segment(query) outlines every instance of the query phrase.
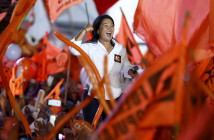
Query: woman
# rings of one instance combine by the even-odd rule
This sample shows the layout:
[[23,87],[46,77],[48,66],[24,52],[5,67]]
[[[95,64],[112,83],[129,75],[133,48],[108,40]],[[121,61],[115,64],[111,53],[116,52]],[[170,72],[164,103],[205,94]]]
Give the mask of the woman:
[[[122,92],[120,82],[121,72],[125,78],[132,78],[136,75],[135,74],[131,68],[129,61],[128,61],[125,47],[124,47],[118,43],[113,39],[114,29],[114,22],[112,18],[108,15],[101,15],[96,18],[93,24],[93,27],[90,23],[84,28],[81,31],[72,41],[83,49],[84,52],[87,53],[95,65],[98,70],[102,78],[104,74],[103,70],[104,64],[104,56],[106,56],[107,54],[108,60],[108,71],[111,85],[111,89],[113,94],[113,97],[117,100],[120,96]],[[98,108],[99,104],[98,100],[95,97],[94,99],[88,106],[83,109],[83,113],[84,119],[90,123],[92,123],[93,119]],[[88,78],[86,81],[86,89],[83,94],[83,100],[88,96],[90,96],[91,91],[93,88]],[[92,39],[86,42],[87,43],[82,43],[82,40],[88,31],[92,31]],[[70,47],[69,48],[70,52],[75,55],[81,55],[74,48]],[[105,99],[109,101],[108,93],[107,95],[106,87],[105,89]]]

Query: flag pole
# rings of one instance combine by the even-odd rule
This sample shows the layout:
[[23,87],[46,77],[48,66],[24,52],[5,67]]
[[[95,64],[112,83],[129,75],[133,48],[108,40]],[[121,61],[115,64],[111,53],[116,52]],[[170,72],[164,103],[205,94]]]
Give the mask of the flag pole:
[[87,3],[85,1],[85,5],[86,11],[87,19],[88,25],[90,22],[88,10]]
[[65,94],[64,98],[64,102],[65,106],[67,103],[67,99],[68,89],[70,77],[70,72],[72,71],[70,71],[71,57],[69,51],[67,52],[68,58],[68,67],[67,71],[66,75],[67,73],[66,78],[65,90],[64,94]]

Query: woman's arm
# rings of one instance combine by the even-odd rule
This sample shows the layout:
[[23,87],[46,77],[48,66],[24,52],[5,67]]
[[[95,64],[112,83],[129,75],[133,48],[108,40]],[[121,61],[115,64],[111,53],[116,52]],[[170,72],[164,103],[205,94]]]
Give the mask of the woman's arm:
[[89,31],[92,31],[93,30],[93,26],[90,24],[89,24],[81,30],[79,34],[75,37],[75,41],[80,41],[84,38],[85,34]]
[[[71,41],[80,47],[82,47],[80,48],[84,50],[85,52],[86,50],[85,49],[87,48],[84,47],[82,48],[83,45],[82,42],[82,40],[87,32],[90,31],[94,30],[93,29],[92,25],[90,24],[87,25],[87,26],[83,28],[77,36],[71,40]],[[75,49],[70,46],[68,48],[69,50],[72,54],[77,56],[81,54]]]

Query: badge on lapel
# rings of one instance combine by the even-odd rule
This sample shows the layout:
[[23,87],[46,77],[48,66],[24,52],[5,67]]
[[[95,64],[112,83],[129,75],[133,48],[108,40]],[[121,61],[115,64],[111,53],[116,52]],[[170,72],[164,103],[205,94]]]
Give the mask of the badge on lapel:
[[116,54],[114,56],[114,61],[120,63],[121,63],[121,56]]

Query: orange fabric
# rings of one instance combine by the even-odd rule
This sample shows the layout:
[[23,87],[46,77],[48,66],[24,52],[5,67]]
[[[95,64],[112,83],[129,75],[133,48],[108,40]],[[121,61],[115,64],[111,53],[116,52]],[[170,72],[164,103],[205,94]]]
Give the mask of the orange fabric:
[[68,69],[68,59],[69,59],[68,55],[68,51],[66,47],[63,49],[60,48],[51,44],[48,40],[47,36],[45,36],[43,40],[43,44],[44,46],[42,51],[41,52],[36,54],[37,55],[32,56],[32,60],[37,63],[38,67],[38,72],[39,70],[36,80],[39,81],[45,81],[48,75],[50,75],[64,71],[67,69]]
[[[141,75],[137,78],[134,82],[124,93],[118,105],[114,110],[111,116],[108,117],[104,125],[96,131],[94,135],[94,140],[98,137],[101,139],[106,139],[107,137],[111,137],[111,139],[116,139],[121,140],[130,138],[135,139],[147,140],[149,138],[153,138],[156,132],[151,131],[159,126],[166,126],[173,125],[176,123],[180,123],[182,114],[182,107],[184,92],[183,93],[184,87],[183,76],[185,68],[186,46],[186,31],[187,25],[182,32],[182,39],[178,46],[174,48],[161,57],[156,61]],[[135,134],[147,132],[143,130],[146,130],[150,133],[143,135],[145,136]]]
[[209,39],[209,43],[213,45],[211,46],[214,47],[214,0],[210,0],[210,7],[209,22],[210,22],[209,25],[210,34]]
[[116,37],[116,40],[125,47],[127,48],[127,54],[129,59],[132,64],[136,64],[140,62],[140,61],[143,57],[141,53],[138,45],[135,39],[134,38],[133,34],[130,28],[129,27],[128,23],[123,12],[122,11],[122,16],[121,23],[120,27],[119,32]]
[[52,74],[61,72],[67,69],[68,67],[67,62],[68,64],[68,55],[67,53],[68,51],[66,47],[63,49],[60,48],[51,44],[48,40],[47,35],[44,39],[43,43],[46,45],[46,50],[45,48],[46,53],[47,65],[47,75],[51,75]]
[[[43,104],[46,100],[51,99],[61,100],[60,95],[60,86],[63,84],[64,80],[65,79],[61,79],[57,84],[45,98],[44,97]],[[61,112],[62,108],[62,106],[58,107],[56,106],[51,106],[50,108],[52,112],[56,115],[57,115]]]
[[139,0],[138,7],[137,7],[134,19],[134,29],[136,33],[140,38],[144,39],[151,50],[156,56],[162,55],[168,51],[176,45],[181,39],[181,33],[184,19],[187,14],[190,14],[190,27],[188,31],[187,38],[188,46],[194,49],[194,54],[195,60],[199,61],[200,60],[210,56],[214,55],[208,43],[209,39],[209,17],[208,19],[210,5],[210,1],[208,0],[203,1],[199,0],[178,0],[172,1],[168,0],[163,2],[154,0]]
[[85,0],[71,0],[73,1],[69,0],[53,0],[55,1],[51,0],[44,0],[44,3],[48,14],[51,22],[54,22],[63,11],[75,5],[79,4]]
[[77,56],[72,55],[70,52],[68,52],[70,56],[69,59],[70,57],[70,77],[74,80],[78,82],[80,82],[80,72],[82,68],[82,65],[80,64],[78,59]]
[[201,78],[203,81],[213,93],[214,91],[214,57],[207,59],[209,63],[207,63],[206,68],[203,72],[203,75],[202,73]]
[[64,81],[64,79],[61,79],[57,84],[45,98],[44,97],[43,104],[47,99],[51,98],[54,99],[60,99],[60,87]]
[[202,76],[206,70],[208,65],[209,65],[210,61],[212,58],[211,57],[206,59],[205,59],[201,61],[196,64],[195,63],[195,67],[198,67],[196,69],[196,73],[198,77],[202,77]]
[[47,71],[46,67],[47,69],[47,64],[46,51],[44,50],[40,52],[31,57],[32,61],[34,61],[37,65],[37,77],[36,75],[35,80],[40,81],[45,81],[47,78]]
[[[10,80],[12,73],[12,72],[11,68],[7,67],[8,66],[3,66],[2,68],[4,72],[5,77],[6,76],[8,82]],[[0,87],[4,87],[4,84],[2,79],[0,76]]]
[[16,78],[15,68],[13,68],[12,71],[12,75],[10,80],[9,83],[11,91],[15,97],[15,95],[22,95],[24,90],[24,83],[23,74],[23,70],[21,73],[19,76],[19,77]]
[[85,41],[87,41],[91,39],[92,39],[92,31],[88,31],[90,32],[87,32],[86,36]]
[[[12,41],[13,35],[14,35],[22,20],[24,16],[25,16],[35,3],[35,0],[28,1],[24,0],[19,0],[14,10],[12,15],[10,24],[8,25],[0,35],[0,51],[1,49],[0,56],[0,62],[2,62],[3,57],[6,51],[7,47]],[[27,135],[33,136],[30,129],[29,124],[27,120],[21,111],[18,105],[17,104],[15,99],[12,94],[7,80],[5,75],[4,74],[3,69],[0,69],[0,75],[3,81],[9,98],[12,106],[15,111],[16,115],[19,116],[19,117],[22,122]],[[2,63],[0,63],[0,67],[2,67]]]
[[[182,58],[181,54],[181,47],[176,47],[171,51],[157,61],[143,73],[145,74],[140,75],[129,89],[127,89],[117,107],[112,114],[105,123],[102,128],[98,129],[97,133],[95,133],[95,137],[97,136],[101,139],[106,139],[109,135],[112,139],[116,139],[120,140],[132,137],[134,139],[145,139],[154,137],[154,133],[152,133],[152,129],[160,125],[166,126],[171,125],[175,123],[180,121],[181,113],[180,107],[181,103],[180,99],[183,94],[182,90],[183,88],[183,79],[177,77],[182,77],[183,72],[184,68],[184,63],[181,63],[180,58]],[[142,133],[147,132],[143,130],[151,130],[151,133],[145,134],[144,136],[140,135],[136,135],[136,132]],[[171,71],[168,76],[167,71]]]
[[135,13],[134,20],[134,30],[137,35],[142,39],[145,40],[147,44],[150,48],[153,53],[158,56],[165,52],[171,48],[171,42],[173,34],[174,20],[175,13],[176,9],[176,4],[177,0],[171,1],[170,0],[166,1],[145,0],[139,0],[139,2]]
[[165,126],[171,125],[175,123],[175,118],[172,116],[174,116],[175,104],[173,101],[166,101],[164,102],[156,103],[148,109],[147,110],[143,118],[142,119],[140,124],[139,127],[148,127]]
[[182,130],[180,134],[176,139],[179,140],[185,140],[202,139],[214,139],[214,125],[211,124],[214,124],[214,119],[213,121],[214,113],[214,107],[210,108],[204,105],[205,106],[201,106],[201,108],[197,113],[193,114],[193,118],[191,122],[184,128]]

